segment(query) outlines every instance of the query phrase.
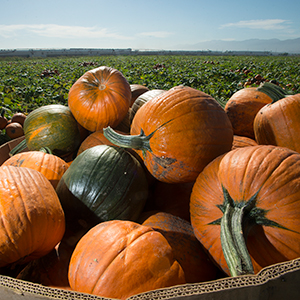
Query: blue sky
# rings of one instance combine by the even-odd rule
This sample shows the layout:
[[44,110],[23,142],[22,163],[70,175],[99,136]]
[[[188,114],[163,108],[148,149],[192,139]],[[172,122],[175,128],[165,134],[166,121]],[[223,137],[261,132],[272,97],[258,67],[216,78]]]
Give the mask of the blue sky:
[[290,0],[281,1],[277,0],[268,1],[254,0],[249,1],[199,0],[109,0],[59,0],[0,0],[1,4],[0,33],[0,49],[31,48],[118,48],[174,50],[200,42],[214,40],[235,40],[240,41],[248,39],[271,39],[276,38],[282,40],[300,38],[300,1]]

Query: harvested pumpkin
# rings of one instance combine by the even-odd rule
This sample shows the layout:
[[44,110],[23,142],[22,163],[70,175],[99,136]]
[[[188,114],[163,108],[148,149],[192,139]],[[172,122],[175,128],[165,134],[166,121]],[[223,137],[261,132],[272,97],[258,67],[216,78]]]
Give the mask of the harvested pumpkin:
[[148,91],[149,91],[149,88],[143,85],[137,84],[130,84],[131,94],[132,95],[131,100],[131,105],[129,106],[133,106],[132,105],[139,96]]
[[69,270],[69,280],[71,288],[76,291],[97,295],[103,297],[118,299],[124,299],[136,294],[160,288],[168,287],[185,283],[184,273],[180,265],[174,258],[172,249],[162,234],[154,230],[150,227],[141,225],[137,223],[129,221],[112,220],[98,224],[94,227],[81,238],[77,244],[71,258]]
[[193,283],[213,280],[217,279],[218,268],[215,266],[204,248],[196,238],[191,225],[188,221],[182,219],[169,213],[161,212],[155,212],[153,213],[149,212],[141,221],[142,225],[151,227],[162,234],[167,240],[172,248],[174,254],[174,258],[178,261],[184,271],[185,277],[187,283]]
[[23,148],[27,146],[30,151],[38,151],[42,148],[49,148],[52,153],[56,155],[61,156],[77,151],[81,140],[78,125],[69,108],[66,106],[59,104],[54,104],[52,105],[46,105],[38,108],[29,113],[25,120],[23,128],[24,129],[25,139],[16,147],[11,151],[11,155],[17,153]]
[[0,230],[0,267],[12,265],[21,265],[45,255],[51,251],[61,240],[65,231],[65,219],[64,212],[61,205],[54,188],[48,180],[39,172],[33,169],[9,166],[0,166],[0,215],[1,219]]
[[253,139],[243,136],[234,135],[233,139],[232,150],[237,148],[251,146],[255,146],[259,144]]
[[277,99],[281,99],[283,97],[288,93],[279,86],[268,82],[264,82],[258,87],[247,87],[240,90],[234,93],[229,99],[226,104],[224,109],[232,124],[234,133],[236,135],[248,137],[252,139],[256,139],[255,138],[253,127],[254,118],[260,109],[267,104],[268,104]]
[[10,123],[6,125],[5,129],[6,135],[10,137],[11,139],[15,139],[24,135],[24,131],[22,125],[16,122],[10,122]]
[[293,95],[290,95],[269,104],[264,107],[259,111],[254,120],[254,129],[255,137],[258,143],[258,144],[273,145],[284,147],[286,147],[295,151],[300,152],[300,94]]
[[88,71],[81,76],[72,86],[69,91],[68,100],[68,105],[78,123],[88,130],[92,132],[102,129],[107,126],[116,127],[125,117],[131,104],[131,91],[130,86],[126,79],[120,71],[106,66],[102,66]]
[[131,135],[124,136],[117,133],[109,127],[103,129],[104,135],[112,142],[117,145],[122,147],[135,149],[142,159],[150,173],[157,179],[164,182],[174,183],[179,182],[190,182],[194,180],[207,164],[217,156],[230,150],[232,146],[233,136],[233,132],[231,124],[226,114],[221,106],[213,97],[198,90],[184,86],[177,86],[155,97],[148,101],[138,110],[133,119],[131,127]]
[[56,190],[65,212],[67,228],[76,231],[84,229],[88,230],[100,222],[116,219],[121,219],[136,220],[143,209],[148,196],[148,182],[143,168],[137,159],[131,155],[128,151],[118,147],[105,145],[98,145],[86,150],[76,157],[68,169],[63,175],[57,186]]
[[80,146],[77,152],[77,156],[80,154],[84,151],[92,147],[100,145],[107,145],[114,146],[114,144],[109,141],[104,135],[102,130],[98,130],[100,131],[96,131],[87,136],[80,145]]
[[68,164],[64,160],[57,156],[47,152],[43,151],[27,151],[29,152],[24,152],[16,154],[17,155],[12,156],[1,165],[3,166],[7,166],[24,167],[34,169],[38,171],[44,175],[50,182],[55,189],[57,185],[62,176],[68,168]]
[[300,154],[287,148],[272,146],[257,145],[257,146],[239,148],[231,151],[217,158],[206,167],[196,180],[191,196],[190,210],[191,214],[191,223],[194,229],[195,235],[225,273],[232,276],[256,273],[266,266],[300,257]]
[[19,113],[14,113],[11,119],[11,122],[16,122],[23,126],[26,118],[27,117],[24,113],[18,112]]

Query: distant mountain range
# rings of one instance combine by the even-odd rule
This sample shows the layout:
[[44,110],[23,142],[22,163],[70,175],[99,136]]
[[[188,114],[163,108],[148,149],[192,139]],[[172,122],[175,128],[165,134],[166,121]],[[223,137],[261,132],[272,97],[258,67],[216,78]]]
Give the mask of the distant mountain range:
[[293,54],[300,54],[300,37],[295,39],[280,40],[278,39],[251,39],[240,41],[235,41],[213,40],[204,42],[200,42],[195,44],[189,45],[178,45],[174,48],[184,50],[200,50],[223,51],[221,52],[230,51],[260,51],[281,52],[285,52]]

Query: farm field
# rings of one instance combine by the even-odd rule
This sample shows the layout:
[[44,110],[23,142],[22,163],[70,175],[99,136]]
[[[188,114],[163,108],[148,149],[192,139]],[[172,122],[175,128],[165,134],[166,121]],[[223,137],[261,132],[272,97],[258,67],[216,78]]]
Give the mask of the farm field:
[[101,66],[108,66],[121,71],[129,83],[145,85],[150,89],[162,89],[167,90],[178,85],[185,85],[202,91],[214,97],[223,107],[233,93],[246,86],[255,86],[260,83],[255,79],[259,75],[265,80],[275,82],[292,93],[300,93],[300,56],[169,56],[102,56],[39,58],[0,58],[0,100],[2,104],[1,110],[9,120],[15,112],[21,112],[27,115],[33,110],[41,106],[51,104],[60,104],[67,105],[69,90],[75,81],[88,70]]
[[150,89],[169,89],[177,85],[186,85],[200,90],[211,95],[222,104],[226,103],[232,94],[243,87],[247,80],[250,84],[255,85],[254,77],[258,74],[268,80],[276,80],[282,87],[290,89],[294,93],[300,93],[300,56],[286,57],[271,57],[203,56],[110,56],[90,57],[64,57],[37,59],[24,58],[0,59],[0,98],[3,106],[7,111],[8,117],[14,113],[21,111],[25,114],[42,105],[57,103],[67,104],[68,92],[74,82],[87,71],[102,65],[108,66],[121,71],[130,84],[141,84],[146,86]]

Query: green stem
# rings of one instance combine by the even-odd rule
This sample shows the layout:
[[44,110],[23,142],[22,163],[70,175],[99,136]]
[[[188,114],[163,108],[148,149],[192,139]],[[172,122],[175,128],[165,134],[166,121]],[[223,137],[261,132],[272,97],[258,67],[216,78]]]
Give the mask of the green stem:
[[26,140],[25,138],[24,140],[23,140],[9,152],[9,155],[12,156],[18,153],[19,153],[27,147]]
[[257,89],[257,90],[264,93],[269,96],[272,100],[272,103],[274,103],[279,100],[289,95],[289,93],[281,87],[275,84],[268,82],[263,82]]
[[138,150],[146,150],[151,151],[149,139],[153,136],[154,132],[147,136],[144,133],[142,129],[141,128],[141,133],[138,135],[126,135],[120,134],[115,131],[110,127],[108,126],[108,127],[103,129],[103,133],[106,138],[111,142],[116,145],[125,148],[130,148]]
[[249,253],[247,249],[246,243],[243,232],[244,214],[247,209],[247,204],[240,207],[232,205],[232,203],[227,203],[225,209],[224,214],[221,220],[221,239],[222,247],[225,259],[227,263],[231,276],[237,276],[247,274],[254,274],[252,262]]

